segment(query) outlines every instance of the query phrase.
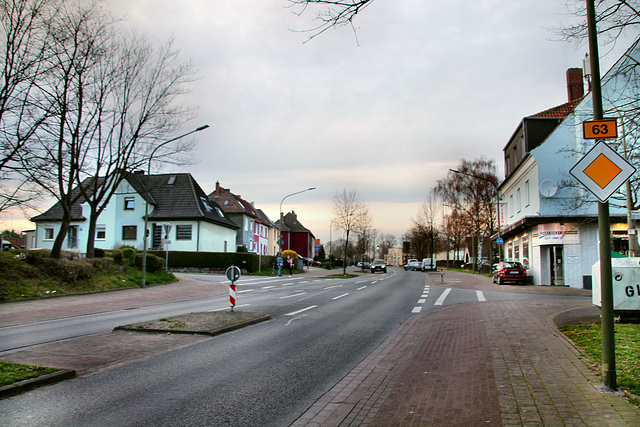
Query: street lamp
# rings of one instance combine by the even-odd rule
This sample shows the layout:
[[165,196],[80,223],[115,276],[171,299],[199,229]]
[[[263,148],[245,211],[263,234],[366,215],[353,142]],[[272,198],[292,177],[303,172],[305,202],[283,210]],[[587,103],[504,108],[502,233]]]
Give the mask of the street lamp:
[[[455,169],[450,169],[450,171],[454,173],[468,176],[477,179],[483,180],[489,182],[493,186],[496,191],[496,199],[497,215],[498,237],[499,239],[501,236],[500,209],[500,195],[498,187],[496,183],[489,179],[485,177],[480,176],[459,171]],[[499,261],[502,261],[502,245],[499,245]],[[490,247],[490,261],[491,265],[493,261],[491,258],[492,257],[491,244]],[[479,254],[480,260],[483,254]]]
[[145,189],[146,193],[145,213],[144,217],[143,246],[142,273],[142,288],[145,288],[146,284],[146,276],[147,240],[148,215],[150,191],[149,184],[149,179],[151,163],[153,157],[156,151],[167,144],[189,135],[209,128],[209,125],[203,125],[191,131],[171,139],[160,144],[155,147],[149,156]]
[[[281,222],[284,224],[284,219],[282,209],[282,205],[285,199],[291,196],[316,189],[316,187],[311,187],[306,189],[286,195],[282,200],[281,200],[279,209]],[[288,247],[289,249],[290,239],[290,232],[288,235]],[[280,245],[280,252],[282,252],[282,245]]]

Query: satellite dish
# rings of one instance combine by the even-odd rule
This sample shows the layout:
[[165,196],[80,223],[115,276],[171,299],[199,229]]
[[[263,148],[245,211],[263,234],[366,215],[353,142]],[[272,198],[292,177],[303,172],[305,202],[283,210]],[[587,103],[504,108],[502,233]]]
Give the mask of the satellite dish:
[[540,184],[539,189],[540,187],[540,194],[544,197],[551,197],[555,195],[558,189],[557,185],[554,181],[550,180],[543,180]]

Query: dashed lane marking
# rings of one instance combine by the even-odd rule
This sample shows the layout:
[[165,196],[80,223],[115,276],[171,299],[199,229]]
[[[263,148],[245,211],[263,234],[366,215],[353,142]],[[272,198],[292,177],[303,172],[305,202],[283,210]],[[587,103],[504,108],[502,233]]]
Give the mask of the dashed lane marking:
[[344,297],[348,295],[349,295],[349,293],[345,293],[345,294],[340,295],[332,298],[332,300],[336,300]]
[[359,291],[367,288],[367,286],[363,286],[358,288],[355,290]]
[[478,290],[476,292],[478,300],[479,301],[483,302],[487,300],[486,299],[482,291]]
[[420,304],[424,304],[426,301],[426,299],[419,299],[417,303]]
[[412,311],[412,313],[420,313],[422,309],[422,307],[414,307]]
[[315,308],[317,307],[317,305],[313,305],[306,308],[293,312],[285,314],[285,315],[289,316],[293,316]]
[[303,292],[299,293],[286,296],[280,297],[278,298],[281,299],[286,299],[295,297],[303,295],[307,294],[305,293],[307,292]]

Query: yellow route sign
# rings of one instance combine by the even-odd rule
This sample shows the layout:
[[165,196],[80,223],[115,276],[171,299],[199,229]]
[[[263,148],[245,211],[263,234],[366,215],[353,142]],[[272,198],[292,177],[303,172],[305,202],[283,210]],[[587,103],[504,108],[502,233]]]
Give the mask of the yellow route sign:
[[601,202],[606,202],[611,195],[635,172],[635,168],[630,164],[614,150],[601,140],[570,170],[570,174],[575,178],[597,197]]
[[583,122],[583,139],[615,139],[618,137],[617,130],[617,119],[602,119],[604,120],[586,121]]

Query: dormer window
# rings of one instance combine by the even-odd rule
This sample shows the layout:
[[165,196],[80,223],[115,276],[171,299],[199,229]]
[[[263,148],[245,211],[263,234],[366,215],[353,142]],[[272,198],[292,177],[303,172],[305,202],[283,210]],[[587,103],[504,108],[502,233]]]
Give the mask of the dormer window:
[[209,203],[208,199],[207,199],[204,197],[200,197],[202,203],[204,207],[207,212],[212,212],[212,209]]
[[216,211],[221,218],[225,218],[224,214],[222,210],[220,208],[216,207]]
[[176,176],[170,176],[167,183],[169,185],[174,185],[176,180]]

